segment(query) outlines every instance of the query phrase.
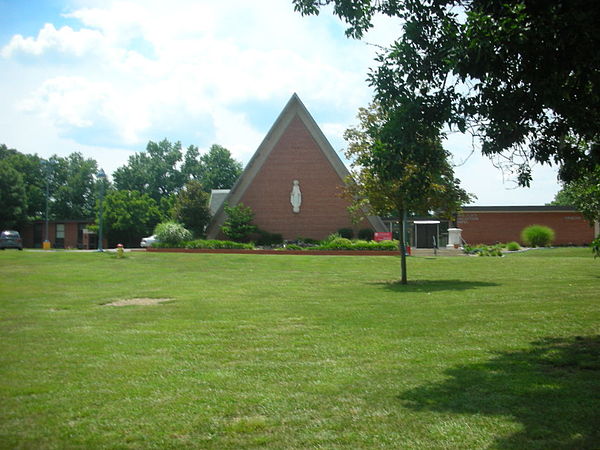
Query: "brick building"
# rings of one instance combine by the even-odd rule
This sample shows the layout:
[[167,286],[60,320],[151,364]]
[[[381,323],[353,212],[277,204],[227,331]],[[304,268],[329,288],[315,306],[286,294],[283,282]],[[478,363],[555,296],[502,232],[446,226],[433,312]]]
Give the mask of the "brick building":
[[284,239],[292,240],[301,237],[322,239],[342,228],[353,228],[356,232],[360,229],[369,228],[375,231],[386,231],[379,217],[371,217],[358,224],[353,224],[347,209],[350,203],[339,195],[349,172],[297,95],[294,93],[248,164],[240,178],[230,192],[220,198],[220,204],[211,203],[211,208],[216,212],[207,230],[207,237],[212,238],[221,237],[220,228],[225,220],[224,203],[234,206],[241,203],[252,208],[255,215],[254,223],[262,230],[282,234]]
[[462,229],[462,236],[465,241],[471,244],[492,244],[498,242],[521,241],[520,233],[526,227],[532,225],[542,225],[550,227],[555,233],[554,245],[588,245],[598,233],[598,224],[592,226],[586,221],[581,213],[570,207],[553,206],[473,206],[464,208],[457,218],[457,226]]
[[[95,232],[91,232],[88,227],[93,224],[94,220],[60,220],[60,221],[48,221],[48,239],[51,243],[52,248],[92,249],[97,248],[97,236]],[[22,228],[21,233],[24,247],[31,248],[42,248],[42,244],[46,237],[46,225],[45,221],[36,221]]]

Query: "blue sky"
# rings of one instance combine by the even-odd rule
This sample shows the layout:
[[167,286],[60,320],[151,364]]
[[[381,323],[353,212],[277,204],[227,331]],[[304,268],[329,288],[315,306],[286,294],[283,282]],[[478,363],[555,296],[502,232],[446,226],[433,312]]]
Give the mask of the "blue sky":
[[[291,0],[276,0],[215,2],[206,0],[62,0],[0,0],[0,132],[0,142],[26,153],[37,153],[45,158],[53,154],[66,155],[76,150],[97,160],[108,174],[125,163],[131,154],[144,149],[148,140],[180,140],[185,147],[193,143],[205,151],[213,142],[225,146],[243,163],[247,162],[292,94],[296,91],[336,150],[344,149],[343,130],[356,124],[357,109],[368,104],[374,94],[364,79],[373,63],[375,47],[345,37],[343,24],[326,11],[317,17],[303,17],[293,11]],[[558,187],[554,168],[540,167],[535,169],[532,189],[516,188],[490,161],[476,153],[455,169],[465,188],[478,196],[477,205],[542,204],[551,201]],[[385,46],[399,34],[399,23],[377,17],[375,29],[364,40]],[[446,144],[458,164],[471,152],[471,141],[468,136],[452,135]]]

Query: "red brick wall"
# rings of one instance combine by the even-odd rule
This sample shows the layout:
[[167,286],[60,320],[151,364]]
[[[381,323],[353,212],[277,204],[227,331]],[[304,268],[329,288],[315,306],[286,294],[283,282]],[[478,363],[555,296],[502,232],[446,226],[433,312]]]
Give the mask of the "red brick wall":
[[462,229],[462,238],[470,244],[492,244],[498,242],[507,242],[514,241],[521,242],[520,232],[526,227],[534,224],[547,226],[553,229],[555,233],[554,245],[576,245],[589,244],[594,237],[594,230],[579,212],[562,211],[558,212],[464,212],[458,215],[458,228]]
[[[348,227],[356,230],[371,227],[366,221],[354,226],[347,210],[348,202],[338,196],[343,183],[301,120],[296,116],[292,121],[247,189],[240,202],[252,208],[255,213],[255,224],[263,230],[274,233],[281,233],[285,239],[292,240],[300,236],[318,239],[323,239],[340,228]],[[293,180],[298,180],[302,195],[301,213],[293,213],[290,201],[290,195],[293,185]]]

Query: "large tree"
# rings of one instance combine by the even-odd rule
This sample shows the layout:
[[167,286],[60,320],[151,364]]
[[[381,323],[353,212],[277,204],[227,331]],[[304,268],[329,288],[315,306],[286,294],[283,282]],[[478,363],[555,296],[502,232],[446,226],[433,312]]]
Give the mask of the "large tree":
[[108,193],[104,199],[103,210],[103,221],[109,241],[109,245],[114,245],[118,243],[122,243],[126,246],[138,246],[142,237],[151,234],[156,224],[160,222],[162,217],[156,201],[147,194],[143,194],[137,191],[119,190],[113,190]]
[[182,171],[188,179],[194,179],[200,181],[208,193],[213,189],[227,189],[232,188],[242,172],[242,164],[233,158],[229,150],[217,144],[213,144],[206,154],[200,155],[196,147],[190,146],[185,156],[184,163],[182,167]]
[[211,217],[208,205],[209,200],[209,196],[205,191],[201,183],[195,180],[190,180],[177,195],[174,207],[173,217],[176,221],[181,223],[188,229],[193,232],[195,237],[202,237]]
[[373,25],[373,17],[379,13],[402,20],[402,33],[394,43],[381,51],[368,79],[376,90],[378,100],[386,107],[395,107],[416,96],[423,115],[433,123],[470,131],[481,139],[483,154],[497,158],[515,171],[520,185],[529,185],[531,179],[530,162],[559,164],[561,180],[568,182],[593,171],[600,162],[600,51],[600,7],[597,2],[586,0],[565,0],[558,2],[539,0],[439,0],[418,1],[397,0],[293,0],[296,9],[303,14],[318,14],[322,6],[333,4],[333,13],[348,22],[347,36],[361,38]]
[[0,159],[6,162],[13,168],[19,172],[22,177],[24,182],[27,200],[27,208],[26,213],[28,221],[42,218],[45,211],[45,200],[46,178],[44,170],[44,161],[36,154],[34,155],[21,153],[14,149],[9,149],[5,144],[0,144]]
[[148,195],[158,202],[163,198],[176,194],[183,185],[184,178],[178,166],[182,159],[181,142],[172,143],[165,139],[157,143],[149,141],[145,151],[130,156],[127,164],[117,169],[113,175],[115,187],[119,190],[135,190]]
[[25,186],[22,175],[6,161],[0,159],[0,231],[9,228],[17,228],[25,222],[27,218],[27,199]]
[[460,187],[448,159],[450,155],[441,145],[441,137],[437,128],[424,120],[417,105],[406,104],[392,111],[384,111],[379,104],[372,104],[368,109],[360,108],[358,117],[360,124],[357,128],[348,129],[344,135],[349,145],[345,155],[352,161],[352,174],[348,183],[347,193],[353,202],[353,209],[358,212],[367,212],[378,215],[396,215],[400,220],[401,283],[406,285],[407,281],[403,217],[408,213],[427,214],[433,210],[440,215],[450,216],[470,200],[470,196]]
[[48,161],[46,169],[50,182],[50,216],[57,220],[68,219],[88,219],[94,216],[95,212],[97,188],[96,179],[96,174],[98,170],[96,160],[89,158],[84,158],[81,153],[75,152],[66,157],[52,156]]

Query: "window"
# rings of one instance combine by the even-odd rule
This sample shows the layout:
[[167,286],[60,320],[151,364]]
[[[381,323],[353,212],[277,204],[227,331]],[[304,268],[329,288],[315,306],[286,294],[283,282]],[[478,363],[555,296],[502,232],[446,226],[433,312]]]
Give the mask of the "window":
[[65,226],[64,224],[56,224],[55,243],[55,248],[64,248]]

